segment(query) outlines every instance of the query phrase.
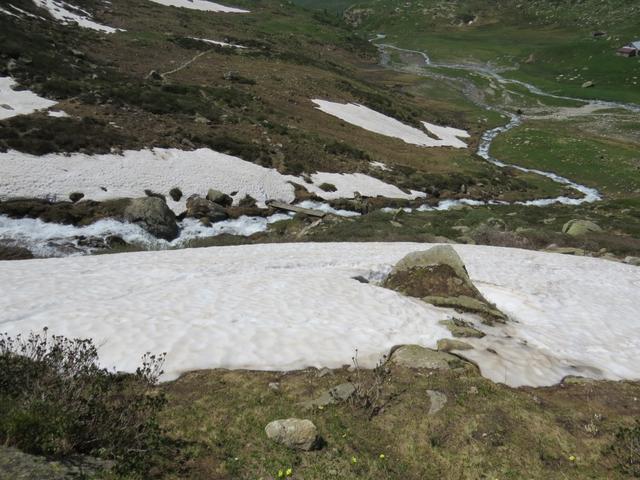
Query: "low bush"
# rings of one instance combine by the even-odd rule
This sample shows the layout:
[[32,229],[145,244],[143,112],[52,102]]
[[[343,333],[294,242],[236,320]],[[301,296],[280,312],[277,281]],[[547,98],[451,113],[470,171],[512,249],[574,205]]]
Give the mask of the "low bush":
[[633,478],[640,478],[640,420],[636,420],[635,425],[628,427],[620,427],[615,434],[614,439],[607,452],[615,459],[618,469],[625,474]]
[[61,336],[48,336],[46,328],[43,333],[32,333],[28,337],[0,335],[0,442],[33,454],[61,457],[76,454],[90,455],[115,461],[116,471],[145,473],[150,469],[156,456],[160,455],[163,449],[163,437],[157,418],[165,403],[165,398],[155,388],[165,356],[144,355],[140,368],[133,374],[114,373],[99,366],[97,349],[91,340],[66,338]]

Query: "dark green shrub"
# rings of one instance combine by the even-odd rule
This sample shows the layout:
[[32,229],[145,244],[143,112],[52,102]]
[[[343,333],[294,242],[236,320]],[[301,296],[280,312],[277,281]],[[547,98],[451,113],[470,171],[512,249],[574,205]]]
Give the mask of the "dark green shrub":
[[335,185],[328,183],[325,182],[320,185],[319,186],[320,189],[326,192],[333,192],[337,191],[337,188],[335,186]]
[[164,396],[156,392],[155,388],[165,356],[144,355],[141,365],[134,374],[113,373],[99,366],[97,350],[91,340],[65,338],[61,336],[48,336],[46,328],[42,334],[31,334],[27,337],[0,335],[0,442],[33,454],[64,456],[75,454],[86,454],[116,461],[116,470],[123,472],[147,472],[152,465],[155,457],[163,451],[163,437],[156,418],[165,404]]

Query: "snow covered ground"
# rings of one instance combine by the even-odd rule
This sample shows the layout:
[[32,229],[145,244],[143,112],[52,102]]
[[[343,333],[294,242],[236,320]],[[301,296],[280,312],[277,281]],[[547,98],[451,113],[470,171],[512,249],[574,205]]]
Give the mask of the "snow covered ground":
[[150,0],[163,5],[205,11],[232,13],[248,13],[250,11],[226,6],[206,0]]
[[[289,182],[299,183],[322,198],[354,197],[355,192],[368,196],[381,195],[394,198],[416,198],[426,196],[421,192],[406,193],[394,186],[363,174],[316,173],[311,175],[314,184],[308,184],[301,178],[290,175],[282,175],[276,170],[263,167],[236,157],[205,149],[186,151],[175,149],[155,149],[138,151],[126,151],[121,155],[52,154],[41,156],[36,156],[14,151],[0,153],[0,198],[23,197],[46,197],[66,200],[71,192],[77,191],[85,194],[85,198],[99,200],[111,198],[144,196],[144,190],[149,189],[166,194],[174,186],[181,188],[185,198],[180,202],[168,201],[169,206],[179,213],[183,211],[185,199],[193,193],[204,194],[212,187],[226,193],[237,192],[236,199],[241,199],[248,193],[260,203],[273,199],[289,202],[294,201],[294,188]],[[334,192],[326,192],[318,187],[325,182],[332,183],[338,189]]]
[[58,102],[41,97],[29,90],[13,90],[18,84],[10,77],[0,77],[0,121],[9,118],[19,115],[29,114],[38,110],[50,108]]
[[90,13],[74,5],[65,2],[61,0],[32,0],[36,5],[47,10],[52,17],[64,24],[70,24],[77,23],[80,27],[108,33],[113,33],[123,30],[100,24],[92,20]]
[[[434,348],[437,340],[450,335],[437,321],[451,316],[450,310],[437,308],[372,284],[362,284],[352,279],[356,274],[380,280],[403,255],[430,245],[393,243],[305,244],[260,245],[7,262],[0,269],[3,294],[0,298],[0,324],[10,335],[50,327],[50,333],[93,338],[99,346],[104,365],[132,371],[145,351],[168,352],[166,379],[188,370],[215,367],[264,369],[292,369],[310,366],[336,367],[349,362],[357,347],[361,363],[369,367],[393,346],[412,342]],[[485,296],[513,318],[507,326],[480,327],[489,334],[483,339],[469,341],[477,349],[463,354],[477,361],[486,377],[513,385],[551,385],[569,373],[611,379],[640,379],[640,320],[640,268],[596,259],[492,247],[455,245],[475,283]]]
[[468,138],[469,134],[466,131],[450,127],[444,127],[422,122],[426,130],[437,138],[431,137],[424,131],[406,124],[359,104],[350,103],[346,104],[317,99],[312,99],[313,103],[322,111],[354,125],[358,126],[372,132],[391,137],[399,138],[407,143],[425,147],[440,147],[467,148],[466,144],[457,137]]
[[189,37],[192,38],[192,39],[215,45],[226,47],[230,47],[242,49],[246,49],[247,47],[239,45],[228,43],[226,42],[207,39],[195,37]]

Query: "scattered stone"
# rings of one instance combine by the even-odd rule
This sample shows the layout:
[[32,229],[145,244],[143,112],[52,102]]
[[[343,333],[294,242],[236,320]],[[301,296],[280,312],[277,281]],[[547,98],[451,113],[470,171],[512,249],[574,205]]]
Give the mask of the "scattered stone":
[[584,235],[588,233],[599,232],[603,232],[600,226],[593,222],[588,220],[573,219],[563,225],[562,232],[571,236],[579,236]]
[[265,432],[268,438],[291,449],[305,451],[313,450],[319,446],[319,439],[316,426],[309,420],[305,419],[289,418],[290,419],[277,420],[270,422],[265,428]]
[[428,413],[430,416],[434,415],[444,408],[447,402],[447,397],[444,393],[433,390],[427,390],[427,393],[430,399],[430,407]]
[[556,253],[560,254],[580,256],[584,256],[586,252],[582,249],[574,247],[560,247],[550,246],[543,250],[544,251],[550,253]]
[[309,401],[301,402],[301,406],[308,409],[316,407],[322,407],[346,401],[355,393],[356,387],[353,383],[349,382],[347,383],[343,383],[324,392],[317,398]]
[[71,202],[76,203],[86,196],[83,193],[79,192],[73,192],[69,194],[69,198]]
[[280,389],[280,383],[278,382],[271,382],[268,384],[268,388],[273,391],[279,391]]
[[469,350],[474,348],[473,346],[466,342],[454,339],[444,338],[446,339],[439,339],[437,343],[437,347],[438,351],[449,352],[453,350]]
[[210,189],[207,194],[206,199],[221,206],[226,207],[231,206],[233,202],[233,198],[230,196],[218,190]]
[[640,257],[628,256],[626,256],[623,262],[627,264],[636,266],[640,266]]
[[508,318],[485,298],[473,284],[462,261],[454,249],[449,245],[439,245],[425,251],[411,253],[406,256],[397,264],[384,282],[384,286],[410,296],[420,298],[424,301],[438,306],[447,307],[479,314],[489,323],[496,321],[503,322]]
[[257,207],[257,200],[251,196],[247,194],[244,198],[240,199],[238,203],[239,206],[242,207],[254,208]]
[[173,187],[169,192],[169,195],[173,200],[177,202],[178,201],[182,198],[183,194],[181,190],[177,187]]
[[595,86],[595,83],[592,81],[586,81],[582,84],[582,88],[590,88]]
[[477,329],[470,323],[460,319],[455,318],[451,319],[445,320],[438,322],[445,326],[451,333],[454,337],[471,338],[483,338],[485,335],[485,333]]
[[465,367],[466,362],[455,356],[445,352],[441,352],[417,345],[404,345],[393,351],[390,358],[390,362],[396,365],[409,368],[439,370],[450,370]]
[[130,200],[129,204],[125,209],[123,215],[124,220],[138,225],[156,237],[171,241],[178,236],[179,230],[174,213],[161,198],[155,197],[144,197]]
[[326,367],[322,367],[316,374],[317,379],[318,378],[322,378],[326,376],[332,376],[334,375],[332,370]]
[[362,276],[354,276],[356,277],[352,277],[352,279],[357,281],[360,283],[366,284],[370,283],[369,280]]

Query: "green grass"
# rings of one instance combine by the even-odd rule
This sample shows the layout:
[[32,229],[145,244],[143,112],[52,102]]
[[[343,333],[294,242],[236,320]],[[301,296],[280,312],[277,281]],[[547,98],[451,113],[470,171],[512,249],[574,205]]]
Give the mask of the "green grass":
[[532,122],[498,137],[493,146],[492,154],[504,161],[527,167],[551,171],[584,184],[601,189],[604,194],[610,196],[640,195],[640,155],[637,144],[626,144],[603,138],[596,137],[580,130],[578,125],[567,122]]

